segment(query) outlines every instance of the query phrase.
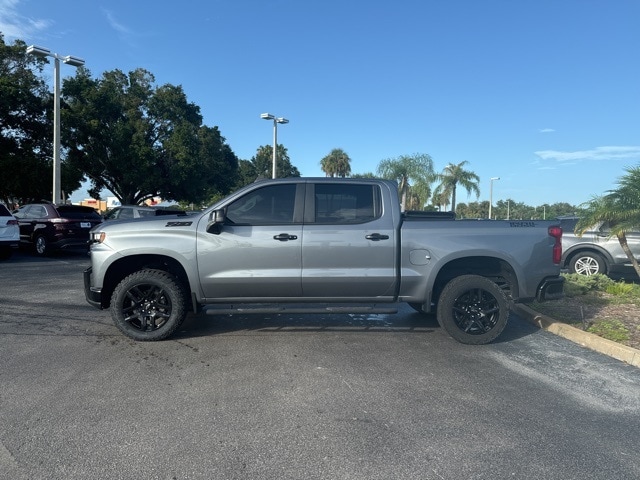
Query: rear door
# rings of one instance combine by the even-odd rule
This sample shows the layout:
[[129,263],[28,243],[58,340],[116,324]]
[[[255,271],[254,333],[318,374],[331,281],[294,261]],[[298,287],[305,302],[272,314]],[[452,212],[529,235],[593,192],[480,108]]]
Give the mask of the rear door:
[[[629,264],[631,263],[628,257],[622,248],[617,237],[611,234],[609,223],[604,222],[597,230],[590,232],[593,236],[593,242],[610,252],[616,264]],[[624,235],[626,236],[628,245],[635,258],[640,261],[640,232],[628,232]]]
[[301,276],[302,212],[304,202],[304,185],[293,182],[273,184],[252,190],[234,201],[226,207],[226,220],[217,233],[206,233],[206,225],[199,225],[197,249],[199,273],[204,294],[209,299],[227,300],[240,299],[285,299],[301,297]]
[[396,286],[396,235],[391,214],[384,215],[380,186],[375,183],[341,183],[320,182],[309,184],[307,189],[302,248],[302,293],[304,297],[328,297],[335,300],[387,300],[394,298]]

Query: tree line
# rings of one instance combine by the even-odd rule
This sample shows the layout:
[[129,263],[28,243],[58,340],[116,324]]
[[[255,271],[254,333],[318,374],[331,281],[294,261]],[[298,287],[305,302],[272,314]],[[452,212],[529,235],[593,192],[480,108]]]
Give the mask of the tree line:
[[[273,147],[269,145],[259,146],[251,159],[239,159],[218,128],[205,125],[199,107],[188,99],[182,87],[166,84],[158,86],[152,73],[140,68],[127,73],[115,69],[93,78],[89,69],[80,66],[73,77],[64,78],[61,90],[62,188],[67,197],[86,181],[90,183],[89,196],[99,200],[101,191],[108,190],[124,204],[138,204],[155,197],[188,205],[206,206],[233,190],[261,178],[270,178]],[[48,60],[26,53],[26,44],[19,40],[8,46],[0,32],[0,170],[4,175],[0,186],[0,199],[9,205],[51,198],[52,171],[53,93],[49,91],[43,75]],[[342,148],[334,148],[319,163],[324,174],[331,177],[374,177],[390,179],[397,182],[403,205],[408,210],[454,210],[459,218],[488,218],[488,202],[458,203],[460,190],[479,198],[479,176],[466,168],[468,162],[447,165],[440,173],[435,173],[433,160],[428,154],[418,153],[380,160],[375,172],[351,173],[351,158]],[[493,206],[494,218],[542,218],[575,213],[578,209],[565,203],[533,208],[508,199]],[[295,177],[301,174],[292,163],[286,147],[277,144],[277,177]]]

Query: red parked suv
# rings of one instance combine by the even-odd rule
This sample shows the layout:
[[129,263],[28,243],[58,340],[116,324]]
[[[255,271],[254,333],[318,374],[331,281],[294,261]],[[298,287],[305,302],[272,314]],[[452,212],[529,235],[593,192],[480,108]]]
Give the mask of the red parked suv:
[[14,211],[13,214],[18,221],[20,232],[20,244],[34,247],[36,254],[43,256],[53,250],[75,248],[88,249],[89,232],[92,227],[102,222],[102,218],[92,207],[71,205],[56,205],[51,203],[41,202],[42,203],[27,204]]

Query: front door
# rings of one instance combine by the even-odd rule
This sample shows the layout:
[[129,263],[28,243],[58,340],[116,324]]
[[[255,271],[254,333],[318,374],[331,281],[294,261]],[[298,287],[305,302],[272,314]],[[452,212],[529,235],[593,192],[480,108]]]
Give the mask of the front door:
[[[250,191],[226,206],[226,220],[217,233],[206,233],[206,225],[199,225],[197,249],[199,273],[204,294],[210,301],[253,301],[297,298],[301,295],[301,276],[302,214],[296,212],[296,194],[300,191],[299,197],[303,199],[304,184],[281,183],[257,188]],[[304,200],[298,208],[302,209]]]

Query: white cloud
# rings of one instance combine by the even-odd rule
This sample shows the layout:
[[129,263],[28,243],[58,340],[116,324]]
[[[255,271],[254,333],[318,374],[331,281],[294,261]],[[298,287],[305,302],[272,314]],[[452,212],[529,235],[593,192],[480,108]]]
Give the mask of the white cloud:
[[103,8],[102,11],[106,17],[108,22],[110,26],[120,34],[129,35],[133,33],[130,29],[123,24],[118,21],[113,13],[109,10]]
[[640,146],[604,146],[602,147],[597,147],[591,150],[577,151],[565,151],[547,150],[533,152],[540,158],[544,160],[554,160],[560,162],[572,162],[590,160],[602,161],[626,159],[640,159]]
[[24,39],[33,35],[51,26],[52,21],[44,19],[37,19],[26,17],[18,13],[18,7],[22,0],[0,0],[0,31],[4,34],[5,40],[16,39]]
[[555,129],[549,128],[542,128],[544,129],[539,129],[539,133],[551,133],[555,132]]

